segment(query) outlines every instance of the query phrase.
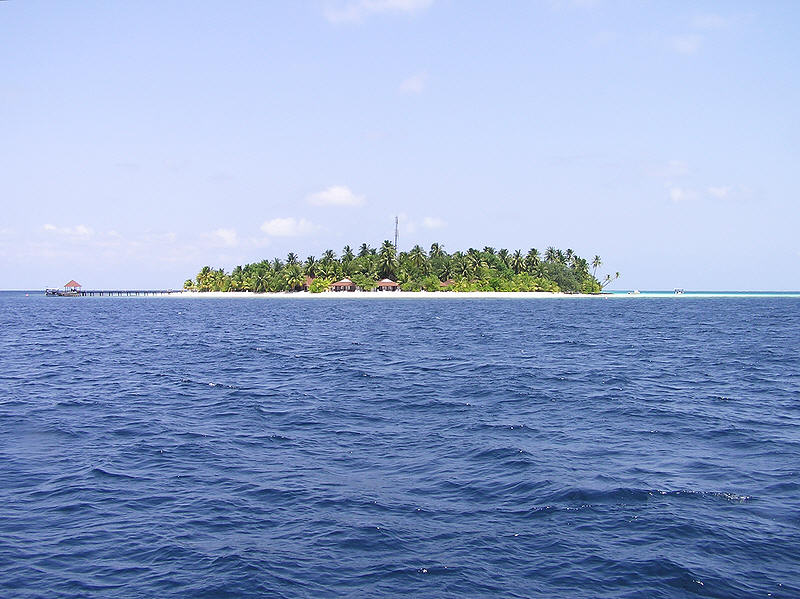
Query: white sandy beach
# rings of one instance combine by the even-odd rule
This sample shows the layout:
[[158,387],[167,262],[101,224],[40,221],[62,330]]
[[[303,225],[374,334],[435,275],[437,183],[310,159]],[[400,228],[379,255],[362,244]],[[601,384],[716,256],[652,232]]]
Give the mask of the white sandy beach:
[[276,299],[299,300],[438,300],[483,299],[535,300],[540,299],[693,299],[706,298],[760,298],[772,297],[795,298],[800,297],[799,292],[696,292],[689,294],[677,294],[667,291],[659,292],[586,294],[575,294],[544,292],[407,292],[400,291],[392,292],[325,292],[321,293],[299,292],[260,293],[244,292],[205,292],[183,291],[159,297],[188,299]]
[[204,292],[184,291],[164,297],[208,299],[277,299],[322,300],[344,299],[353,300],[388,300],[411,299],[538,299],[550,299],[565,298],[569,299],[600,298],[607,298],[611,295],[572,294],[545,292],[408,292],[401,291],[367,292],[334,292],[312,293],[303,291],[295,292],[262,293],[242,292]]

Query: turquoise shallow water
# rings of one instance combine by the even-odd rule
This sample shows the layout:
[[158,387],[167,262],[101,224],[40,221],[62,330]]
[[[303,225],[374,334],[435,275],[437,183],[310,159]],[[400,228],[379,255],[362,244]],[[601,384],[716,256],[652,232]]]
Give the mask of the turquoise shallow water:
[[161,298],[49,298],[0,292],[0,596],[7,597],[514,597],[800,597],[800,299],[789,297],[652,298],[647,301],[483,300],[355,302],[238,301]]
[[614,297],[624,296],[629,297],[673,297],[677,299],[684,298],[782,298],[800,298],[800,291],[685,291],[681,294],[677,294],[673,291],[661,290],[640,290],[638,294],[633,290],[625,290],[621,291],[610,291],[609,293]]

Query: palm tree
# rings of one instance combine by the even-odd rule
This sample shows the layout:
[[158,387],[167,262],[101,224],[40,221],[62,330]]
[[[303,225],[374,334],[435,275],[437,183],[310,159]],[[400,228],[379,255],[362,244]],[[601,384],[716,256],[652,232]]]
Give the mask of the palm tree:
[[385,240],[381,246],[378,256],[379,275],[382,277],[394,278],[396,274],[398,264],[395,247],[390,241]]
[[558,257],[556,249],[552,246],[550,246],[546,249],[544,257],[546,262],[551,263],[556,262]]
[[224,269],[220,269],[212,270],[210,274],[210,278],[211,288],[214,291],[227,291],[226,287],[229,288],[230,284],[229,279],[226,274]]
[[314,256],[310,255],[306,260],[303,267],[304,274],[312,278],[316,277],[318,264]]
[[443,257],[444,253],[443,245],[434,242],[431,245],[429,253],[429,256],[431,259]]
[[201,269],[196,278],[197,288],[201,291],[207,291],[210,283],[210,278],[212,270],[210,266],[205,266],[201,268]]
[[360,258],[364,258],[370,255],[371,251],[371,250],[370,246],[366,243],[362,243],[359,249],[358,256]]
[[468,279],[470,275],[470,268],[464,255],[460,252],[456,252],[452,257],[451,264],[453,274],[464,279]]
[[607,274],[604,280],[600,283],[601,289],[603,289],[613,281],[619,278],[621,273],[617,272],[616,272],[614,277],[612,279],[611,275]]
[[231,286],[234,291],[237,291],[242,289],[244,285],[244,269],[240,266],[236,266],[233,270],[231,274]]
[[341,259],[343,264],[346,264],[352,261],[355,257],[351,247],[347,244],[343,249]]
[[526,265],[526,269],[531,273],[535,273],[540,265],[541,261],[539,251],[535,248],[531,248],[526,255],[525,261]]
[[305,280],[300,267],[298,264],[294,263],[285,268],[284,275],[287,285],[290,290],[294,290],[301,287],[304,284]]
[[416,244],[408,254],[408,260],[415,269],[424,274],[426,272],[427,258],[425,251],[421,246]]
[[513,270],[515,274],[520,274],[525,268],[525,260],[522,254],[520,249],[514,251],[509,260],[509,267]]
[[286,265],[289,266],[298,264],[299,260],[297,255],[293,252],[290,252],[287,256]]
[[596,269],[602,265],[602,261],[599,255],[595,255],[592,261],[591,265],[593,269],[592,276],[595,277]]
[[445,281],[452,278],[453,274],[453,264],[452,260],[442,260],[437,264],[435,273],[440,281]]
[[329,249],[323,253],[322,257],[321,262],[328,264],[332,262],[336,259],[336,255],[334,251]]
[[319,274],[327,279],[336,279],[338,272],[338,263],[334,261],[320,261]]
[[266,279],[265,272],[260,269],[256,271],[255,280],[254,291],[259,292],[264,292],[266,289]]
[[509,265],[509,251],[505,248],[503,248],[498,251],[497,255],[500,260],[504,266],[508,267]]
[[479,278],[480,271],[487,266],[486,260],[484,259],[483,255],[474,248],[470,248],[467,253],[466,258],[466,263],[472,277],[475,278]]

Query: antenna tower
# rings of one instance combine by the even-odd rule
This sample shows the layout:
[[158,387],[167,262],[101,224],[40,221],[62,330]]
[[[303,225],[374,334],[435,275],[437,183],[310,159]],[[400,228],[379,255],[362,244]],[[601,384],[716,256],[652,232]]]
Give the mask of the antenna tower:
[[397,215],[395,218],[395,225],[394,242],[394,246],[396,252],[398,249],[398,229],[399,219]]

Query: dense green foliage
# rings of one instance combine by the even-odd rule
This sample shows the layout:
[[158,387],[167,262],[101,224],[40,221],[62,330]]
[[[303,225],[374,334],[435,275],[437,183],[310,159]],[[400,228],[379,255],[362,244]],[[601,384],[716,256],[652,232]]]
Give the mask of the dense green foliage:
[[487,247],[448,254],[439,243],[432,244],[428,253],[418,244],[407,252],[397,253],[392,243],[385,241],[379,249],[362,244],[357,252],[347,245],[338,258],[334,250],[328,250],[318,259],[311,255],[303,261],[292,252],[283,260],[278,258],[235,267],[231,273],[205,266],[197,275],[195,280],[188,279],[183,287],[200,291],[240,291],[271,292],[301,290],[306,282],[306,277],[312,277],[310,292],[324,292],[332,282],[348,276],[360,289],[374,289],[379,279],[388,278],[398,282],[403,291],[553,291],[597,293],[613,279],[608,275],[602,284],[595,277],[595,271],[602,263],[598,255],[590,263],[570,250],[563,251],[550,247],[541,255],[535,248],[525,253]]

